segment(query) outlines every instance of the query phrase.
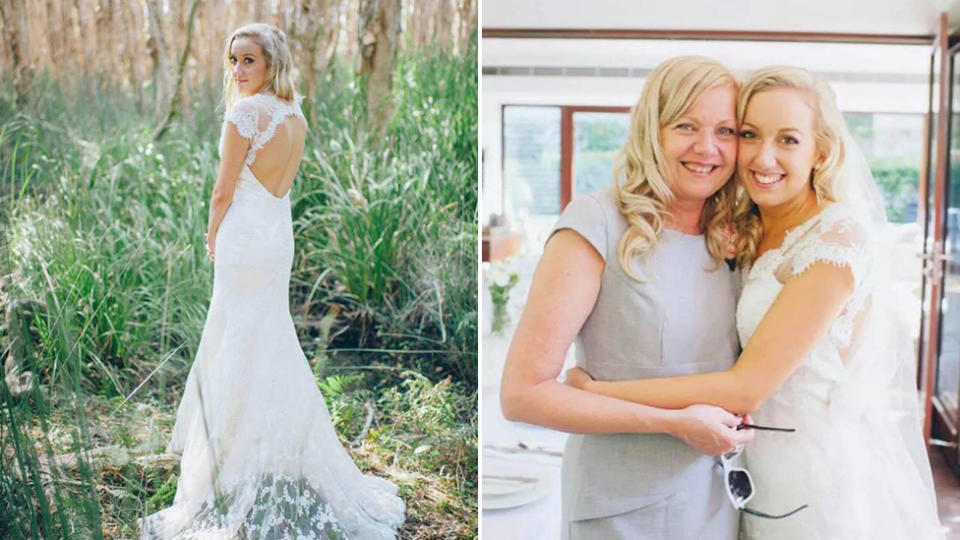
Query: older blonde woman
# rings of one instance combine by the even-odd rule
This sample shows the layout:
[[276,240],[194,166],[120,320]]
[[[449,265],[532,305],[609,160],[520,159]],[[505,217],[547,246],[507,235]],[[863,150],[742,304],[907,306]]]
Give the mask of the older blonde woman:
[[239,28],[229,36],[224,54],[226,111],[220,143],[221,164],[211,200],[207,251],[214,262],[213,296],[194,363],[190,370],[167,452],[182,454],[174,505],[141,520],[141,538],[193,538],[342,538],[393,539],[404,518],[404,503],[396,494],[398,488],[386,480],[362,474],[340,444],[299,342],[289,310],[288,288],[294,248],[289,193],[300,162],[307,128],[294,87],[291,57],[283,31],[263,23]]
[[723,461],[734,505],[748,512],[743,522],[747,539],[811,539],[942,538],[926,453],[921,436],[911,354],[899,354],[899,337],[884,271],[881,236],[886,225],[882,199],[837,107],[831,88],[803,69],[777,66],[758,71],[744,83],[739,97],[740,141],[737,175],[745,193],[736,210],[744,284],[737,310],[738,332],[744,349],[736,364],[728,370],[682,377],[628,381],[592,381],[583,370],[573,370],[568,380],[577,388],[670,409],[705,402],[742,414],[753,413],[757,423],[794,432],[763,431],[745,451],[749,473]]
[[742,420],[720,408],[694,404],[675,410],[654,408],[577,390],[556,382],[568,346],[576,340],[578,364],[604,380],[622,380],[698,373],[730,368],[739,351],[734,324],[737,277],[723,262],[726,249],[724,231],[730,216],[722,214],[734,187],[729,183],[736,159],[736,79],[725,67],[707,58],[681,57],[666,61],[651,73],[632,112],[630,130],[616,184],[608,192],[576,198],[563,213],[547,243],[508,354],[501,387],[502,408],[506,418],[571,432],[562,462],[563,535],[571,539],[736,539],[739,516],[726,501],[723,476],[711,458],[751,439],[749,432],[734,429]]

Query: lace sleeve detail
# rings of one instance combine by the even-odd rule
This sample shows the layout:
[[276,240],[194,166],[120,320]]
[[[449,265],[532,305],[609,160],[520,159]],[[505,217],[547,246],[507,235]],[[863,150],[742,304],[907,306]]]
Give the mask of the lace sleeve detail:
[[852,274],[854,282],[854,294],[830,329],[831,336],[840,346],[845,347],[850,344],[854,322],[867,297],[867,286],[870,255],[868,229],[850,215],[838,210],[823,216],[820,223],[797,243],[791,260],[790,275],[795,276],[802,274],[815,263],[824,262],[835,266],[848,268]]
[[239,134],[252,142],[257,134],[258,120],[258,110],[254,103],[247,99],[242,99],[238,101],[226,112],[224,121],[234,125]]

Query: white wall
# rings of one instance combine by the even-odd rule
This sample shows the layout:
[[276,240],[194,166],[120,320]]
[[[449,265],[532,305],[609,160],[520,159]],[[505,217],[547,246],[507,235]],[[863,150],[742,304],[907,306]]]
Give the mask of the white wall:
[[755,0],[590,0],[482,0],[482,28],[610,28],[728,30],[898,34],[931,34],[940,11],[950,11],[953,21],[960,12],[960,3],[956,0],[819,0],[789,1]]

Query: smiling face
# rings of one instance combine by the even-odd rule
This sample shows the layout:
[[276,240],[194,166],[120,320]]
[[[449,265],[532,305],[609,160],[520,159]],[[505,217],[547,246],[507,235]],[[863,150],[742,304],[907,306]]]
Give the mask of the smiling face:
[[774,88],[757,93],[750,98],[741,123],[739,151],[737,169],[739,178],[751,198],[761,210],[784,207],[806,200],[814,195],[811,179],[812,169],[820,162],[816,141],[816,114],[812,96],[801,90],[790,88]]
[[688,202],[700,204],[720,189],[731,177],[736,161],[737,144],[736,129],[736,105],[737,91],[732,85],[716,86],[704,92],[683,115],[674,121],[660,127],[660,142],[663,150],[665,178],[678,202]]
[[244,95],[251,95],[259,92],[265,82],[266,74],[268,69],[265,56],[259,44],[251,38],[246,36],[242,36],[234,39],[231,45],[229,61],[232,67],[232,74],[240,93]]

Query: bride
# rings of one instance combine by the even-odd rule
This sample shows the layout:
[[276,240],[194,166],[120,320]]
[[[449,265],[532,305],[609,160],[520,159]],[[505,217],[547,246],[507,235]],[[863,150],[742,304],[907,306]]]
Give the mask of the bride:
[[717,465],[725,472],[729,499],[742,512],[742,531],[751,539],[862,539],[944,538],[937,516],[931,473],[921,433],[911,355],[893,318],[893,293],[884,277],[883,232],[886,225],[881,196],[846,126],[829,87],[802,69],[773,66],[754,73],[741,87],[738,108],[740,135],[737,176],[749,199],[742,197],[733,212],[743,284],[737,308],[737,328],[744,351],[730,370],[680,377],[625,381],[595,381],[579,367],[568,372],[568,384],[590,391],[663,408],[680,408],[703,402],[740,414],[750,414],[757,427],[780,428],[760,431],[745,449],[746,470],[735,467],[724,457]]
[[289,310],[288,288],[294,248],[289,193],[301,159],[307,127],[293,85],[292,60],[283,31],[265,24],[252,24],[237,29],[227,40],[225,86],[226,113],[220,143],[221,164],[211,200],[207,250],[214,267],[213,293],[196,358],[189,373],[168,451],[181,455],[180,475],[173,506],[141,519],[141,538],[392,539],[404,518],[405,507],[393,483],[361,473],[340,444],[299,342]]

